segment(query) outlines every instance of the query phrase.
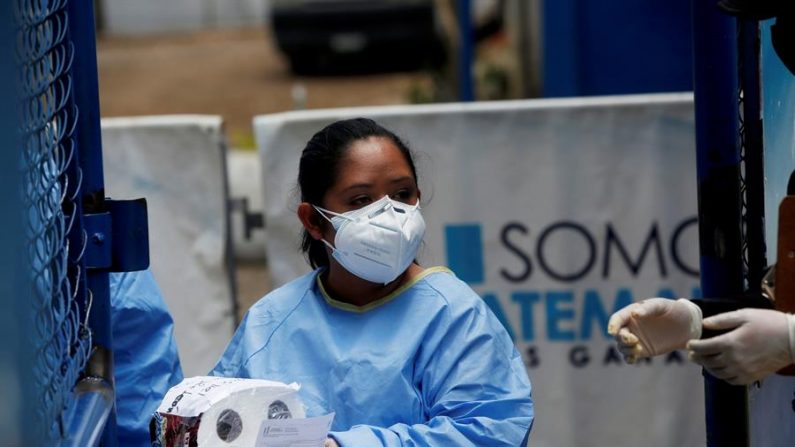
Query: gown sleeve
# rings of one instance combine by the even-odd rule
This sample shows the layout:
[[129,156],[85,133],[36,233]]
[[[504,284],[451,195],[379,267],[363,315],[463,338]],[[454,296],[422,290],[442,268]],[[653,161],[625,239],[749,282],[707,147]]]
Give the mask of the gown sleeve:
[[148,271],[110,274],[110,293],[111,297],[114,365],[119,446],[149,446],[149,421],[168,389],[180,382],[183,377],[177,349],[173,334],[173,322],[152,274]]

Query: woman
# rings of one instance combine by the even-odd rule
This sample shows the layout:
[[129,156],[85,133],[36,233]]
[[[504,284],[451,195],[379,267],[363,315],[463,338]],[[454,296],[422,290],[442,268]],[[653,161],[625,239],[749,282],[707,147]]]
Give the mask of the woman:
[[216,375],[270,379],[301,384],[300,395],[310,416],[337,412],[326,446],[518,446],[533,425],[534,413],[530,384],[522,360],[505,330],[476,293],[444,267],[423,268],[414,261],[426,227],[419,210],[420,195],[415,167],[409,150],[397,136],[370,120],[361,118],[335,122],[315,134],[302,152],[298,178],[302,202],[296,211],[304,230],[302,248],[315,270],[266,295],[250,309],[212,373]]

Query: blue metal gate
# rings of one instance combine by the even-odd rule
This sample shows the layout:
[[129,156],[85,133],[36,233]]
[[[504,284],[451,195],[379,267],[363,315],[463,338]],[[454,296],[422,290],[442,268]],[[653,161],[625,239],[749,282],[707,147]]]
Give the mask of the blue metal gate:
[[[145,215],[145,204],[138,200],[131,208],[104,198],[93,4],[92,0],[17,0],[12,2],[14,26],[15,58],[18,119],[16,137],[19,161],[9,165],[19,170],[24,234],[28,271],[31,319],[29,327],[22,328],[29,340],[32,366],[31,405],[35,410],[30,437],[24,445],[116,445],[113,365],[108,272],[138,270],[148,265],[148,248],[145,227],[140,218]],[[123,208],[130,218],[118,219],[117,226],[135,222],[138,248],[124,251],[144,256],[121,260],[114,257],[126,239],[113,237],[112,209]]]

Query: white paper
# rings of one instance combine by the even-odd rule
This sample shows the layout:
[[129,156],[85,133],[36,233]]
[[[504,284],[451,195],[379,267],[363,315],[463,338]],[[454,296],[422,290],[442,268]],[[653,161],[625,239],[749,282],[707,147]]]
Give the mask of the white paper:
[[326,415],[317,417],[300,419],[269,419],[262,422],[255,447],[323,447],[332,423],[335,413],[331,413]]

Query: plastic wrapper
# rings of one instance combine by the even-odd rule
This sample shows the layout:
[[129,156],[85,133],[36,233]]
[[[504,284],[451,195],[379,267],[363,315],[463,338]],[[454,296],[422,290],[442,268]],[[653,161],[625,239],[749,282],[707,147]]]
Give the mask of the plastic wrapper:
[[150,422],[150,434],[153,447],[208,447],[213,446],[236,447],[252,447],[256,445],[259,429],[263,421],[272,419],[305,418],[305,410],[297,395],[298,385],[265,380],[213,377],[193,377],[184,380],[169,390]]

